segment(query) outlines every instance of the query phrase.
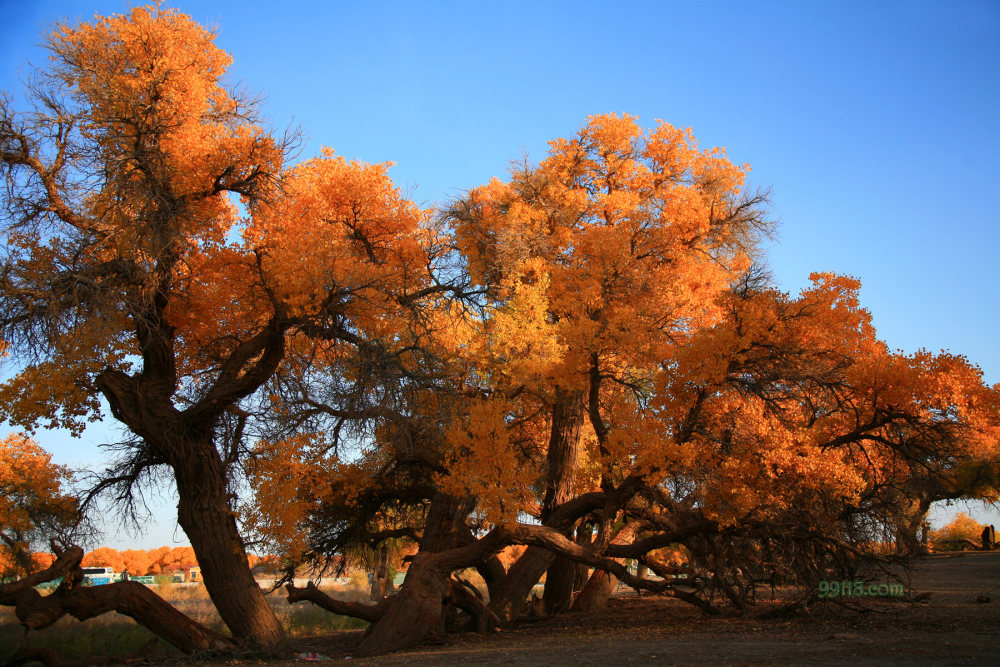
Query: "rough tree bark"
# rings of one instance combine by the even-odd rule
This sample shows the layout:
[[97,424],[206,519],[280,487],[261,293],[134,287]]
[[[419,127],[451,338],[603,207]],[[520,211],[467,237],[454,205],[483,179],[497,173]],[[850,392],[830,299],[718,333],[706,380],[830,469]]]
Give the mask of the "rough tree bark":
[[[421,644],[427,637],[446,630],[443,622],[448,605],[458,606],[470,613],[480,629],[502,623],[500,619],[461,582],[451,577],[452,572],[484,562],[509,544],[525,544],[537,553],[562,556],[574,562],[609,571],[635,588],[671,594],[711,611],[710,605],[695,596],[675,590],[671,581],[651,581],[633,575],[620,563],[566,537],[565,526],[571,519],[601,506],[605,494],[596,492],[583,495],[563,505],[552,516],[555,527],[518,524],[496,528],[483,538],[470,542],[463,536],[464,520],[472,506],[471,499],[436,496],[426,522],[425,539],[427,545],[414,557],[400,592],[376,605],[342,602],[328,597],[313,586],[298,588],[288,585],[289,602],[308,600],[335,613],[347,614],[372,621],[372,626],[356,651],[358,657],[376,656]],[[644,540],[638,545],[620,545],[614,557],[636,557],[632,550],[655,548],[675,541],[684,535],[679,532]]]
[[[510,625],[522,612],[529,592],[556,557],[555,553],[550,549],[536,545],[529,545],[522,555],[512,564],[495,595],[491,595],[490,610],[500,621],[504,625]],[[607,496],[602,492],[591,492],[576,497],[553,510],[546,523],[564,533],[578,519],[588,513],[603,507]]]
[[503,625],[511,625],[523,611],[526,599],[532,588],[555,560],[555,554],[544,548],[529,546],[524,552],[510,567],[506,576],[498,587],[495,595],[491,595],[490,609]]
[[144,351],[145,370],[136,376],[108,370],[99,375],[98,385],[107,400],[115,417],[143,439],[153,453],[173,470],[178,494],[178,522],[191,542],[210,598],[233,635],[241,641],[262,647],[281,647],[285,641],[284,631],[252,576],[244,544],[237,527],[230,503],[227,469],[213,438],[213,427],[222,411],[263,381],[280,358],[282,338],[273,331],[255,338],[255,343],[233,353],[231,360],[234,367],[244,368],[247,356],[263,351],[254,367],[233,379],[234,371],[227,372],[202,401],[181,413],[173,403],[176,379],[172,332],[167,328],[156,335],[148,334],[149,343]]
[[192,449],[191,456],[175,465],[175,475],[178,492],[178,521],[191,542],[200,566],[205,586],[221,617],[236,637],[253,644],[266,647],[280,646],[285,640],[284,631],[252,575],[245,547],[230,507],[224,465],[211,441]]
[[[555,509],[573,496],[577,465],[580,435],[584,417],[583,392],[564,390],[558,387],[552,413],[552,422],[547,460],[548,466],[548,480],[541,516],[543,524]],[[546,614],[552,614],[569,608],[572,602],[573,589],[576,577],[577,563],[564,557],[556,557],[546,571],[546,581],[543,596],[543,602]],[[566,534],[571,535],[571,526]]]
[[464,546],[465,520],[474,505],[474,499],[470,497],[456,497],[438,493],[432,500],[419,552],[415,555],[399,592],[387,601],[386,612],[370,629],[356,652],[359,657],[378,655],[420,644],[430,635],[443,631],[443,616],[451,588],[450,575],[455,568],[475,564],[497,550],[487,538]]
[[[512,623],[522,611],[528,594],[541,577],[546,574],[543,603],[547,614],[570,607],[578,564],[566,558],[558,558],[550,551],[530,545],[516,562],[512,564],[502,582],[495,591],[491,591],[490,610],[505,625]],[[577,463],[580,433],[584,418],[584,397],[582,392],[557,388],[553,405],[549,447],[547,457],[547,482],[541,517],[543,524],[550,523],[553,515],[560,506],[572,497]],[[573,528],[571,524],[562,528],[568,536]]]
[[[586,612],[597,611],[606,605],[619,581],[618,577],[607,571],[599,569],[595,569],[582,590],[574,602],[572,609],[576,611]],[[622,527],[611,539],[612,544],[626,544],[632,541],[640,525],[640,522],[631,522]]]
[[392,582],[389,573],[389,548],[384,544],[378,547],[376,551],[376,557],[373,569],[370,590],[370,597],[373,602],[378,602],[392,592]]

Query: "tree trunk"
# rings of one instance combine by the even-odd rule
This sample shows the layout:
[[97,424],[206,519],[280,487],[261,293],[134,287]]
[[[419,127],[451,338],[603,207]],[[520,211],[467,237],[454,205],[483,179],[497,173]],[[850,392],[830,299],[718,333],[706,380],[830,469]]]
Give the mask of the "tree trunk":
[[603,608],[607,603],[619,582],[616,576],[604,570],[595,569],[583,589],[577,597],[573,606],[573,611],[588,612],[597,611]]
[[[491,554],[480,562],[475,564],[475,568],[483,579],[487,587],[489,600],[493,599],[507,572],[505,567],[501,561],[495,554]],[[461,534],[461,543],[463,546],[475,543],[478,540],[471,530],[467,529]]]
[[[508,625],[515,620],[524,608],[528,594],[555,558],[554,552],[543,546],[533,545],[528,547],[511,566],[495,594],[491,594],[490,610],[503,625]],[[602,492],[588,492],[580,495],[565,503],[550,514],[549,520],[553,528],[565,531],[565,527],[574,523],[581,517],[604,506],[607,496]]]
[[[172,403],[176,382],[171,340],[155,339],[144,353],[145,368],[137,378],[118,371],[106,370],[97,378],[97,384],[109,403],[114,416],[143,439],[153,452],[172,468],[178,494],[178,522],[189,538],[199,564],[206,589],[220,615],[234,636],[241,641],[267,648],[284,646],[284,631],[252,575],[245,548],[230,507],[227,471],[213,440],[212,428],[219,411],[203,403],[181,414]],[[281,351],[279,345],[267,352],[273,356]]]
[[[543,523],[557,506],[572,497],[577,465],[580,431],[584,417],[583,392],[567,391],[557,387],[553,406],[549,448],[547,457],[548,469],[548,480],[542,513]],[[577,563],[564,557],[556,557],[547,570],[543,599],[546,614],[550,615],[568,609],[572,603],[572,594],[576,577]],[[572,535],[570,527],[565,535]]]
[[263,647],[277,647],[285,642],[284,631],[252,575],[245,548],[229,504],[224,466],[213,444],[209,441],[196,443],[186,460],[175,462],[174,469],[179,499],[177,520],[190,540],[199,564],[206,589],[224,622],[238,639]]
[[489,557],[483,562],[476,566],[477,571],[483,579],[487,587],[488,597],[491,601],[495,596],[507,574],[507,572],[499,558],[494,555]]
[[[573,606],[573,611],[590,612],[600,610],[605,606],[619,583],[619,578],[613,574],[603,570],[595,569],[590,578],[576,599]],[[633,540],[641,524],[633,521],[622,527],[607,539],[612,530],[610,525],[602,522],[597,539],[597,544],[628,544]]]
[[546,615],[553,615],[568,610],[572,604],[572,596],[576,579],[578,563],[564,557],[556,557],[546,572],[546,579],[543,596],[543,602]]
[[376,558],[372,574],[370,590],[370,597],[372,601],[377,603],[386,597],[391,591],[392,582],[389,573],[389,548],[383,544],[378,547],[376,551]]
[[474,504],[474,499],[437,494],[432,501],[419,551],[413,559],[399,592],[387,601],[385,613],[369,630],[356,652],[359,657],[378,655],[418,645],[429,635],[443,632],[443,617],[450,588],[450,567],[435,556],[441,552],[453,549],[466,542],[463,535],[468,532],[465,521]]
[[[288,585],[289,601],[309,600],[329,610],[372,620],[373,624],[357,649],[356,656],[363,657],[379,655],[421,644],[427,636],[445,632],[445,619],[449,608],[457,605],[468,611],[481,629],[496,620],[478,596],[450,577],[453,571],[482,562],[510,543],[506,532],[497,528],[484,538],[469,542],[464,533],[468,531],[463,521],[473,505],[472,498],[455,498],[440,494],[433,499],[420,552],[414,557],[399,593],[375,605],[341,602],[330,598],[311,585],[300,589]],[[431,549],[451,544],[443,551],[424,551],[424,544]]]
[[512,623],[523,611],[526,599],[531,590],[555,559],[555,555],[546,549],[530,545],[516,562],[512,564],[505,577],[490,602],[490,611],[505,625]]
[[357,657],[366,657],[384,654],[422,644],[427,636],[440,631],[445,598],[449,590],[448,574],[436,568],[431,555],[417,553],[407,572],[406,578],[398,594],[391,598],[384,615],[370,629],[356,651]]
[[[590,567],[582,563],[577,563],[575,578],[573,588],[575,593],[581,592],[584,588],[590,577]],[[593,524],[586,523],[577,528],[576,542],[582,546],[589,547],[593,544],[594,533]]]
[[918,535],[919,530],[930,508],[931,502],[929,498],[922,497],[905,501],[905,508],[901,512],[896,522],[895,531],[896,551],[901,555],[913,555],[920,552],[920,541]]
[[995,549],[997,546],[995,538],[995,530],[992,524],[984,527],[980,537],[982,550],[986,550],[986,551]]
[[66,591],[57,591],[51,595],[39,598],[33,605],[18,605],[17,614],[24,627],[37,628],[44,627],[67,613],[82,621],[113,611],[128,616],[185,653],[208,650],[225,650],[235,648],[235,642],[227,637],[222,636],[192,620],[165,601],[144,585],[136,582],[128,581],[90,587],[76,587]]

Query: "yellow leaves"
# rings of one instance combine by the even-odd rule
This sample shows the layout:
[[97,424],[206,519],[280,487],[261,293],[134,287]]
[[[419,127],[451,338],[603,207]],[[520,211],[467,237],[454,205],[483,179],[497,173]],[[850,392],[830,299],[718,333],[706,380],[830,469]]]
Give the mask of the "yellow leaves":
[[137,7],[130,14],[101,17],[94,23],[74,27],[62,26],[50,36],[54,61],[66,60],[74,68],[64,73],[65,85],[74,87],[94,108],[93,121],[95,130],[103,124],[134,116],[134,110],[146,105],[158,104],[157,112],[169,114],[169,119],[178,120],[200,114],[207,106],[219,111],[231,111],[233,102],[214,85],[231,63],[231,58],[214,45],[214,36],[177,10]]
[[502,400],[473,402],[466,419],[454,422],[449,428],[446,436],[450,449],[444,460],[444,467],[449,472],[435,476],[441,491],[457,496],[472,495],[478,498],[478,508],[490,523],[501,525],[516,522],[519,509],[525,507],[533,496],[531,485],[537,475],[534,461],[526,460],[512,440],[505,420],[506,406]]
[[[690,474],[701,480],[700,496],[707,512],[723,522],[735,522],[751,513],[756,516],[792,508],[829,513],[885,486],[912,457],[923,457],[921,466],[940,467],[935,474],[952,474],[948,466],[959,465],[958,472],[990,470],[986,462],[998,460],[996,393],[982,385],[981,373],[960,356],[922,352],[909,356],[890,352],[875,336],[868,312],[859,307],[857,279],[829,274],[815,274],[814,285],[795,299],[771,289],[731,295],[724,302],[728,317],[713,328],[698,333],[675,353],[675,363],[659,374],[654,405],[680,431],[696,405],[701,416],[690,445],[700,450]],[[990,492],[967,484],[968,493]]]
[[[551,141],[549,156],[535,168],[516,169],[508,183],[495,179],[471,192],[452,212],[457,243],[467,260],[473,279],[489,286],[496,306],[484,325],[485,347],[502,383],[517,386],[525,383],[545,393],[551,385],[582,386],[592,354],[598,353],[606,372],[643,374],[666,363],[691,333],[716,322],[720,314],[717,298],[746,264],[746,255],[729,248],[736,232],[713,216],[742,184],[746,169],[729,165],[720,151],[699,152],[690,131],[677,130],[664,123],[645,133],[630,115],[592,116],[574,138]],[[659,455],[667,468],[678,454],[657,445],[665,440],[620,430],[622,448],[630,442],[632,462],[643,448],[650,453],[635,465],[652,471]],[[725,359],[717,356],[713,373],[724,374]]]
[[818,512],[856,502],[867,483],[862,469],[851,461],[850,453],[842,449],[825,450],[811,441],[813,434],[801,424],[786,423],[767,413],[760,401],[743,401],[733,402],[734,412],[726,414],[721,444],[702,443],[704,468],[701,490],[706,513],[724,524],[732,524],[751,516],[762,520],[793,508]]
[[636,122],[636,117],[626,113],[621,116],[612,114],[594,115],[588,116],[586,125],[579,135],[579,139],[582,144],[599,146],[608,153],[614,153],[622,157],[630,155],[634,152],[643,134],[641,129]]
[[[671,474],[678,474],[692,463],[693,449],[678,444],[655,420],[643,418],[637,414],[627,414],[620,410],[610,410],[608,418],[616,423],[609,431],[604,443],[605,455],[601,457],[602,469],[613,477],[637,475],[655,485]],[[628,409],[623,404],[621,408]]]
[[499,368],[513,377],[538,379],[550,377],[565,351],[565,346],[559,343],[558,324],[548,321],[546,316],[549,306],[547,295],[549,283],[548,277],[542,273],[535,282],[521,281],[513,286],[509,300],[497,310],[482,333],[488,337],[489,351]]
[[12,559],[12,543],[26,550],[32,541],[55,535],[45,535],[45,531],[67,526],[74,521],[77,507],[76,499],[63,494],[61,485],[70,481],[71,475],[65,467],[52,464],[50,455],[29,438],[20,434],[10,434],[0,442],[0,539],[0,578],[17,573],[16,559]]
[[352,297],[357,316],[365,318],[367,325],[392,327],[384,317],[396,309],[391,300],[425,285],[424,213],[401,195],[387,175],[388,164],[371,165],[346,160],[327,151],[324,156],[303,163],[290,172],[285,186],[286,196],[256,213],[246,231],[245,238],[262,252],[264,272],[272,290],[291,316],[309,316]]
[[13,378],[0,386],[0,404],[10,422],[32,430],[42,421],[47,428],[64,428],[79,436],[86,426],[87,421],[92,421],[100,409],[97,397],[80,376],[82,370],[78,364],[61,361],[43,362],[27,367]]
[[[652,485],[670,478],[693,480],[704,509],[724,522],[818,498],[854,499],[869,481],[846,448],[822,447],[888,411],[912,421],[954,420],[974,431],[951,451],[987,456],[996,451],[998,392],[983,389],[978,371],[958,356],[891,355],[875,337],[854,278],[816,273],[813,287],[796,298],[773,291],[731,293],[729,287],[748,266],[756,219],[740,196],[749,167],[731,163],[721,149],[700,150],[691,132],[660,121],[647,131],[629,114],[593,115],[573,137],[554,140],[544,161],[470,191],[451,211],[454,236],[399,193],[388,176],[389,165],[349,161],[329,151],[282,173],[282,152],[220,81],[231,61],[208,32],[179,12],[153,7],[57,31],[50,40],[57,75],[78,107],[87,148],[99,163],[84,212],[94,218],[93,245],[52,242],[40,234],[13,234],[8,240],[27,284],[42,285],[55,266],[123,264],[121,298],[102,317],[116,326],[76,327],[56,341],[57,352],[0,388],[0,401],[16,422],[30,426],[40,419],[75,428],[98,409],[93,376],[136,355],[135,323],[115,314],[165,302],[169,376],[175,361],[182,393],[197,382],[211,383],[226,355],[274,321],[285,345],[280,370],[312,383],[333,367],[344,386],[366,377],[354,353],[368,342],[408,372],[434,356],[453,373],[443,383],[518,397],[473,401],[467,410],[416,388],[405,410],[448,424],[440,489],[477,496],[483,514],[495,524],[514,521],[520,508],[536,499],[554,394],[565,391],[593,397],[607,428],[599,445],[585,426],[578,491],[606,478],[636,474]],[[376,478],[373,468],[390,460],[403,437],[383,423],[374,442],[381,449],[352,466],[325,456],[319,433],[262,445],[252,474],[257,493],[247,518],[256,531],[274,536],[288,553],[304,550],[303,526],[324,502],[350,506]],[[440,293],[415,307],[410,297],[429,287],[435,245],[458,248],[474,281],[487,288],[482,310],[472,317]],[[250,219],[241,222],[231,194],[250,204]],[[887,440],[893,426],[875,421],[870,436]],[[277,398],[270,407],[281,416],[286,407]]]
[[97,146],[109,182],[89,200],[96,217],[109,221],[121,215],[120,224],[149,208],[148,189],[162,189],[169,182],[170,197],[188,210],[172,212],[177,220],[190,234],[210,231],[215,217],[226,218],[227,203],[218,190],[252,177],[256,172],[275,173],[283,158],[274,141],[259,126],[247,121],[248,111],[219,84],[232,59],[214,44],[214,35],[177,10],[138,6],[128,14],[97,18],[95,23],[61,27],[50,35],[54,74],[81,106],[83,135]]
[[254,491],[253,498],[239,509],[246,529],[253,534],[264,536],[283,554],[296,557],[305,552],[307,532],[303,527],[310,515],[320,503],[331,499],[335,483],[341,484],[348,478],[353,466],[345,466],[335,459],[313,458],[312,449],[322,444],[320,435],[307,433],[291,437],[285,440],[272,442],[260,441],[256,447],[256,455],[249,467],[249,480]]

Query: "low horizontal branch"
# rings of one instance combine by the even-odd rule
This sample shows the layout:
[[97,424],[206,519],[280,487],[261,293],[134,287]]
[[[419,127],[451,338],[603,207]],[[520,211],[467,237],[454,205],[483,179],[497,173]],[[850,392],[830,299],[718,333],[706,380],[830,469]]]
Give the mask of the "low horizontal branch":
[[386,608],[385,601],[372,605],[356,602],[351,602],[335,599],[320,590],[310,581],[306,587],[296,587],[293,583],[286,584],[287,600],[289,604],[303,601],[307,601],[333,613],[362,619],[373,623],[379,620],[385,614]]

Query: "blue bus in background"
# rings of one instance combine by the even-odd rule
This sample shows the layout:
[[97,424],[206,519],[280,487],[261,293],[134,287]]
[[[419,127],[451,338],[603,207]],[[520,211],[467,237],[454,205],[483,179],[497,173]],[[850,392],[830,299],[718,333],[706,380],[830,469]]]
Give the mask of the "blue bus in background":
[[84,567],[82,569],[84,576],[83,585],[106,585],[118,580],[118,577],[112,567]]

